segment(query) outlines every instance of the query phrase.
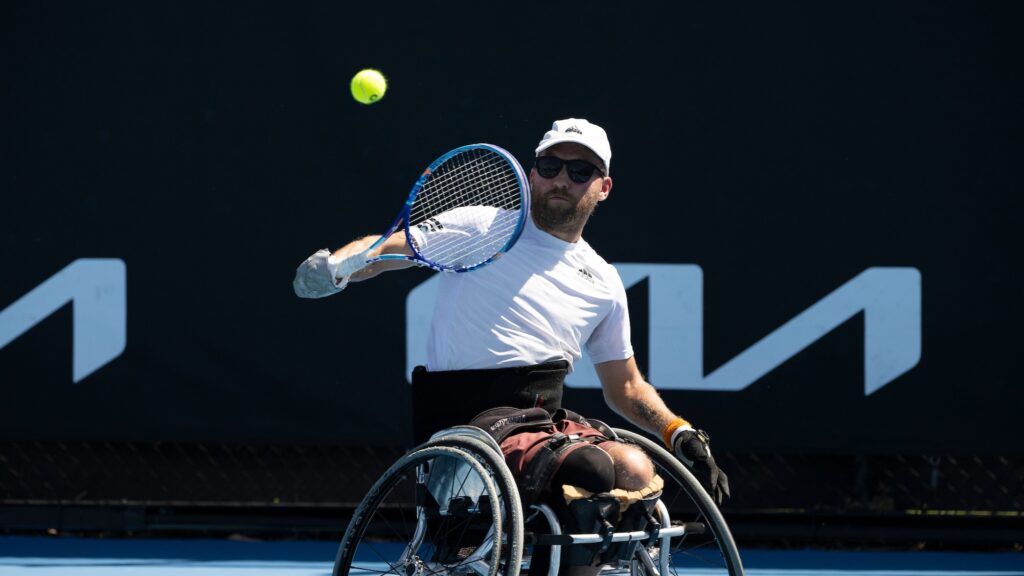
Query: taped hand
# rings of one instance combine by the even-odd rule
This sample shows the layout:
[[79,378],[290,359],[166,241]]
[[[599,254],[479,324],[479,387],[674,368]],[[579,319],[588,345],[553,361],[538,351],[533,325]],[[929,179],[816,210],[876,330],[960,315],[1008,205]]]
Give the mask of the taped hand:
[[332,255],[327,249],[321,249],[308,258],[297,268],[293,286],[296,295],[302,298],[322,298],[342,291],[348,283],[348,276],[336,280],[330,266],[328,266],[328,258]]

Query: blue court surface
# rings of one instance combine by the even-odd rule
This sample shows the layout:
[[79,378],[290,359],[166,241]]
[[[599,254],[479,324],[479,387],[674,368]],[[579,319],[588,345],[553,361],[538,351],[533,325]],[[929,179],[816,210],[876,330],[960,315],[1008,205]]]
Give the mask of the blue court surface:
[[[177,574],[188,576],[219,576],[267,574],[277,576],[325,576],[330,574],[336,547],[335,543],[310,541],[266,542],[219,540],[94,539],[62,537],[0,537],[0,575],[126,575],[159,576]],[[747,573],[753,576],[795,575],[800,576],[988,576],[1024,575],[1024,553],[910,552],[862,552],[807,550],[791,551],[745,550],[743,556]]]

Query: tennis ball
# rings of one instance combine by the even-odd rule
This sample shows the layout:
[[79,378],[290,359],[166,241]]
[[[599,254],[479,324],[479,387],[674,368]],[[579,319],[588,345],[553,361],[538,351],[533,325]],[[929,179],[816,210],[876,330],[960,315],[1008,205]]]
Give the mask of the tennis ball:
[[379,71],[372,69],[364,69],[357,73],[351,80],[350,88],[354,99],[363,104],[372,104],[383,98],[387,88],[387,83],[385,78]]

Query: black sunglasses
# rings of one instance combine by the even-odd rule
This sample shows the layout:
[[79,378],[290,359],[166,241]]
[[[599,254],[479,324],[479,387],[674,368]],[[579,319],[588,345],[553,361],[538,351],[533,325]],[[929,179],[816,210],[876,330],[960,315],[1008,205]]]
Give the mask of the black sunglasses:
[[583,183],[587,182],[592,178],[595,171],[599,173],[603,178],[604,174],[598,167],[591,163],[582,159],[566,160],[552,156],[540,156],[535,159],[535,167],[539,175],[546,179],[551,179],[556,177],[560,172],[564,164],[568,176],[574,183]]

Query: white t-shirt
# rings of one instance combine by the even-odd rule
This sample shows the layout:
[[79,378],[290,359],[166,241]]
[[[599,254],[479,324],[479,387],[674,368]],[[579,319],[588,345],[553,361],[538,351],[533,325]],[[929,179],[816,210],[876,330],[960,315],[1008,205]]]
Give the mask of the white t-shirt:
[[[427,368],[431,371],[493,368],[529,365],[563,359],[571,364],[581,358],[584,344],[594,363],[630,358],[633,354],[625,289],[616,270],[602,258],[582,239],[575,243],[565,242],[537,228],[528,217],[522,235],[512,249],[490,265],[471,272],[442,274],[428,341]],[[413,239],[421,251],[429,250],[430,243],[448,233],[458,233],[459,227],[446,222],[446,214],[435,218],[442,226],[412,228]]]

